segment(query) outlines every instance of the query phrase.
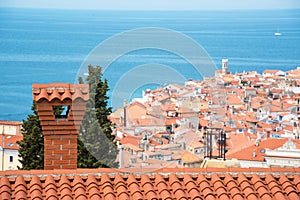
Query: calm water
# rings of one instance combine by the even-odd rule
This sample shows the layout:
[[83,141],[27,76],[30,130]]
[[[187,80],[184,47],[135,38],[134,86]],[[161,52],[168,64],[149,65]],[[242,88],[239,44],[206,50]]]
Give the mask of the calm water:
[[[92,11],[37,10],[31,9],[7,9],[1,8],[0,13],[0,72],[1,76],[0,83],[1,90],[0,103],[0,120],[23,120],[30,112],[32,102],[31,89],[31,83],[68,82],[74,82],[78,70],[86,57],[93,48],[106,39],[123,31],[144,27],[161,27],[175,30],[187,35],[201,44],[212,58],[218,68],[220,68],[221,58],[229,58],[229,69],[233,72],[240,72],[244,70],[254,70],[261,72],[265,69],[274,69],[289,70],[300,66],[300,10],[253,11],[241,12],[237,11],[231,12],[227,11],[201,12],[164,12]],[[124,55],[112,64],[123,70],[107,70],[105,76],[108,80],[112,90],[123,73],[139,65],[150,63],[158,63],[176,68],[180,66],[188,66],[186,62],[173,54],[156,50],[143,50]],[[185,67],[180,73],[187,78],[200,79],[189,67]],[[274,33],[278,28],[283,35],[275,38]]]

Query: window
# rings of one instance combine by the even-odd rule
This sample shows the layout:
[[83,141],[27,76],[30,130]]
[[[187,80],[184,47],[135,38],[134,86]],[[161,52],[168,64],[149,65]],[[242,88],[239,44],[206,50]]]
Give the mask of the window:
[[6,145],[10,147],[14,146],[14,143],[9,143]]
[[260,152],[261,153],[265,153],[265,149],[261,149]]
[[9,156],[9,162],[13,162],[13,156]]

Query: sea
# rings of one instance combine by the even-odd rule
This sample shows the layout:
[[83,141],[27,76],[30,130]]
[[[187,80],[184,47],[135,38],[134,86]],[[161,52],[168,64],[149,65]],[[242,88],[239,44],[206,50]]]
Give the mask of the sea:
[[[78,77],[78,72],[88,63],[87,59],[108,40],[129,32],[134,36],[136,30],[151,28],[170,31],[171,42],[182,45],[178,50],[189,49],[189,45],[183,45],[176,40],[176,33],[193,41],[205,51],[216,69],[221,69],[221,61],[224,57],[229,60],[229,70],[233,73],[247,71],[256,71],[261,73],[266,69],[279,69],[285,71],[300,67],[300,9],[285,10],[203,11],[132,11],[68,10],[6,8],[0,8],[0,120],[21,121],[31,114],[32,96],[31,88],[33,83],[70,82],[75,83]],[[103,73],[103,77],[108,81],[110,89],[107,96],[111,97],[123,91],[117,85],[124,85],[130,92],[124,96],[127,101],[141,96],[143,90],[148,88],[153,89],[179,80],[183,82],[189,79],[200,80],[204,77],[198,74],[189,59],[171,50],[149,46],[143,49],[132,49],[113,59]],[[125,47],[131,47],[132,43],[139,43],[132,40],[124,40],[120,43],[113,43],[116,51]],[[114,103],[109,99],[109,105],[115,109],[121,106],[121,101]],[[159,34],[151,34],[163,43],[167,41],[169,37],[161,39]],[[99,63],[93,63],[100,66],[104,65],[100,58]],[[153,69],[149,71],[138,70],[141,68]],[[274,32],[280,32],[282,36],[275,36]],[[163,81],[155,79],[162,76]],[[106,55],[111,52],[101,52]],[[135,80],[140,80],[136,84]]]

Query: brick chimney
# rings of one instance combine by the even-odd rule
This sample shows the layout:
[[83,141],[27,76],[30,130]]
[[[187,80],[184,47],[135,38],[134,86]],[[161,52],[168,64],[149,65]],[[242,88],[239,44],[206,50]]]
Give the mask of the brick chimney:
[[[84,84],[53,83],[51,84],[33,84],[32,86],[33,98],[36,103],[38,115],[40,120],[44,137],[44,170],[55,169],[77,169],[77,143],[78,131],[82,122],[83,117],[85,113],[85,107],[86,103],[89,98],[89,90],[88,85]],[[59,115],[54,113],[55,107],[62,106],[63,112]]]

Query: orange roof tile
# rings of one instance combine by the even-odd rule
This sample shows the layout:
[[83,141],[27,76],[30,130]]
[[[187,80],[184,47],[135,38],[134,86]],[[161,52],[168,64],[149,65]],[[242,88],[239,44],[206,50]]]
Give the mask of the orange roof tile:
[[263,73],[264,74],[268,73],[273,74],[274,74],[280,71],[281,70],[264,70]]
[[19,141],[23,139],[23,135],[3,135],[1,136],[0,137],[0,146],[2,149],[2,139],[4,139],[4,148],[7,149],[13,149],[18,150],[19,148],[18,143],[17,145],[17,141]]
[[255,169],[253,168],[244,169],[240,168],[227,168],[223,169],[213,168],[202,169],[196,168],[164,168],[159,170],[154,170],[150,173],[145,173],[140,169],[132,169],[124,173],[115,169],[88,169],[66,170],[54,170],[12,171],[0,172],[0,199],[81,199],[81,200],[94,199],[199,199],[207,200],[214,199],[220,199],[224,200],[228,199],[280,199],[295,200],[299,199],[300,189],[300,168],[291,168],[287,169],[273,168],[266,169],[260,168]]
[[229,147],[231,147],[227,153],[227,155],[229,155],[239,151],[253,144],[254,143],[254,139],[252,142],[249,137],[244,134],[238,134],[230,133],[228,134],[229,138]]
[[22,122],[8,121],[0,121],[0,125],[9,125],[18,126],[22,125]]
[[[254,144],[243,149],[234,153],[226,156],[229,158],[235,158],[239,160],[258,161],[264,161],[265,151],[265,149],[274,149],[278,148],[284,144],[287,140],[286,138],[284,139],[276,139],[270,138],[260,142],[258,146],[257,146]],[[255,156],[253,155],[254,153],[255,151]]]
[[240,105],[245,103],[238,97],[238,96],[234,94],[231,94],[227,96],[227,104],[230,105]]
[[142,137],[130,136],[132,135],[128,135],[120,139],[120,143],[123,144],[131,144],[137,146],[138,146],[139,142],[139,141],[141,138]]
[[47,99],[45,100],[51,101],[56,98],[62,101],[69,98],[70,99],[75,100],[78,98],[80,98],[86,101],[89,99],[89,86],[86,84],[79,84],[59,83],[52,83],[48,84],[32,84],[33,96],[34,101],[36,102],[42,99]]
[[191,163],[200,162],[202,159],[198,157],[194,154],[188,151],[184,151],[184,152],[181,157],[182,162],[187,163]]
[[207,127],[209,125],[209,121],[201,118],[199,120],[199,124],[203,127]]

